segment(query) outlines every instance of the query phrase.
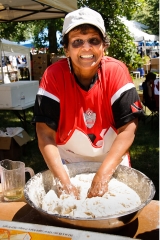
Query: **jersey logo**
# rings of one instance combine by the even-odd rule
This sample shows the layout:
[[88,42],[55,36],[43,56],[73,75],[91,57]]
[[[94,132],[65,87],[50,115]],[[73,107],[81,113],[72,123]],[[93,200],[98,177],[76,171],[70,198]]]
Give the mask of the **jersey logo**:
[[92,128],[94,126],[96,119],[96,113],[95,113],[90,109],[89,108],[86,112],[86,113],[83,114],[84,116],[83,115],[85,123],[87,127],[88,128]]

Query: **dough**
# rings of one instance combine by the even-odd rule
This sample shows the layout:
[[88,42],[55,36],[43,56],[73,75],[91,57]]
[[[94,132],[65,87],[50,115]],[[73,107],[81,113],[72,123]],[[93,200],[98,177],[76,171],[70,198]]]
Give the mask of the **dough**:
[[42,209],[46,211],[50,214],[59,214],[65,216],[77,217],[84,218],[92,218],[105,217],[117,214],[123,214],[127,211],[131,210],[139,206],[141,202],[140,198],[137,193],[125,184],[121,182],[114,178],[111,179],[108,185],[108,191],[101,197],[86,198],[88,190],[90,186],[95,173],[91,173],[87,174],[81,174],[77,175],[73,178],[71,178],[71,182],[79,189],[80,195],[80,200],[76,200],[73,196],[63,193],[59,199],[54,190],[50,190],[45,196],[42,202]]

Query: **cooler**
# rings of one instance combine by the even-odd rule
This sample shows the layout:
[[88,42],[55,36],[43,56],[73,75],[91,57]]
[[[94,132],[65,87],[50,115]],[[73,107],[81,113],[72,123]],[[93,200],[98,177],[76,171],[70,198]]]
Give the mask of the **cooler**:
[[0,107],[1,109],[12,108],[20,106],[26,107],[24,106],[27,105],[31,103],[34,103],[38,89],[39,85],[39,81],[16,81],[18,82],[14,82],[6,84],[1,84],[0,87]]

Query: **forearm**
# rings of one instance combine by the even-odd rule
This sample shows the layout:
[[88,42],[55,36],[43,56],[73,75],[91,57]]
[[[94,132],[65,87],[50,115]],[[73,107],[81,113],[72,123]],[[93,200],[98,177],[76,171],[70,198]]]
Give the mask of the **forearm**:
[[64,190],[66,194],[71,194],[78,198],[78,191],[75,186],[71,183],[70,178],[67,173],[63,166],[59,152],[55,139],[56,139],[56,132],[51,129],[44,123],[37,123],[36,126],[38,141],[39,148],[43,156],[48,167],[53,174],[56,181],[57,188],[58,192],[58,195],[62,195],[61,194]]
[[108,187],[108,183],[117,167],[121,162],[122,160],[122,156],[126,153],[133,142],[137,125],[138,120],[136,119],[130,123],[125,125],[125,126],[118,129],[118,134],[116,138],[111,147],[111,148],[103,162],[95,175],[92,182],[91,187],[88,192],[88,197],[101,196],[107,191]]
[[45,126],[45,132],[39,125],[37,128],[37,132],[38,142],[39,148],[47,165],[50,170],[54,175],[54,177],[59,179],[62,184],[70,184],[70,180],[63,166],[59,152],[55,142],[55,134],[50,131],[46,131],[48,130]]
[[111,148],[103,162],[97,173],[97,175],[102,175],[105,179],[109,181],[109,180],[113,174],[113,173],[119,164],[121,163],[123,155],[128,151],[134,140],[136,131],[137,125],[138,120],[135,120],[131,123],[124,129],[126,130],[120,129],[120,130],[114,142],[113,143]]

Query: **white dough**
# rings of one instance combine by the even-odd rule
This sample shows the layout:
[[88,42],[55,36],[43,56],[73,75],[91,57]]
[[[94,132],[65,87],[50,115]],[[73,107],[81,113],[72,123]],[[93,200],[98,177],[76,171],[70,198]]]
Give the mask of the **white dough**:
[[91,173],[89,174],[81,174],[77,175],[73,178],[71,178],[71,182],[79,189],[80,195],[80,199],[78,200],[75,199],[74,196],[63,194],[59,198],[53,190],[50,190],[45,196],[42,202],[42,209],[46,211],[51,214],[59,214],[64,216],[68,216],[84,218],[91,218],[104,217],[113,215],[118,214],[122,214],[137,207],[142,203],[137,193],[125,184],[121,182],[114,178],[111,179],[108,185],[108,191],[101,197],[86,198],[88,190],[90,186],[95,173]]

